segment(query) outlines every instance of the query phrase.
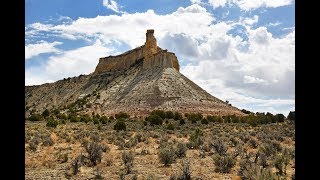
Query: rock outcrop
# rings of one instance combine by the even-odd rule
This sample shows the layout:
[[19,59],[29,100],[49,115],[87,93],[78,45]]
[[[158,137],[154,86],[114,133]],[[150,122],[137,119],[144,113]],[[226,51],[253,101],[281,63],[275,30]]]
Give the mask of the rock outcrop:
[[147,30],[146,36],[146,40],[145,44],[132,50],[126,52],[117,56],[113,56],[103,57],[99,59],[99,62],[94,72],[95,75],[105,72],[110,72],[122,70],[126,70],[141,61],[143,62],[143,69],[150,69],[155,67],[170,68],[174,68],[179,72],[179,63],[177,58],[174,53],[164,50],[157,46],[156,38],[154,36],[154,30],[150,29],[151,30]]

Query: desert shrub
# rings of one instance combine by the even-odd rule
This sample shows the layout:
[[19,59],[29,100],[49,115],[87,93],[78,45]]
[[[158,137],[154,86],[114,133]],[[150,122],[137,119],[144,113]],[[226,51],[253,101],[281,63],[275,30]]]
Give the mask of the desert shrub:
[[101,162],[102,154],[102,149],[101,145],[100,145],[96,142],[94,142],[84,141],[82,144],[86,151],[88,155],[87,159],[88,158],[89,159],[93,166],[97,165],[97,162]]
[[289,120],[294,121],[295,121],[295,111],[290,111],[287,117]]
[[174,117],[174,113],[171,111],[167,111],[165,112],[166,118],[171,119],[175,118]]
[[190,165],[190,161],[189,159],[185,161],[182,161],[181,173],[177,179],[178,180],[191,180],[191,170]]
[[43,118],[44,117],[48,117],[50,114],[49,110],[47,109],[45,109],[42,113]]
[[47,127],[51,127],[56,128],[59,123],[58,121],[52,118],[51,118],[47,121],[46,125]]
[[231,169],[235,166],[236,162],[236,160],[229,155],[224,155],[222,156],[218,155],[214,155],[213,158],[214,163],[215,167],[215,171],[218,172],[225,173],[229,173]]
[[126,125],[124,121],[122,120],[118,120],[114,126],[114,130],[119,131],[121,130],[126,131]]
[[228,146],[226,144],[222,139],[218,138],[219,139],[215,139],[211,144],[211,145],[217,153],[221,156],[226,155],[227,149],[228,151]]
[[223,121],[222,117],[218,116],[214,116],[208,115],[207,118],[208,121],[211,122],[217,122],[222,123]]
[[178,112],[175,112],[174,115],[174,120],[181,120],[182,118],[182,114]]
[[63,120],[67,120],[67,116],[64,114],[60,113],[56,115],[57,118]]
[[259,157],[258,164],[264,168],[266,168],[268,166],[267,157],[264,153],[259,153]]
[[124,164],[126,169],[126,173],[128,174],[131,173],[133,165],[134,157],[134,155],[132,151],[123,151],[122,156],[122,160]]
[[103,116],[100,118],[100,122],[103,124],[107,124],[108,120],[108,117],[107,116]]
[[278,170],[278,174],[281,175],[283,174],[284,170],[284,157],[281,155],[277,155],[274,160],[274,165],[277,170]]
[[243,109],[240,111],[246,114],[250,114],[253,113],[245,109]]
[[160,162],[164,164],[166,166],[168,166],[174,162],[176,157],[175,158],[175,153],[173,148],[171,146],[167,146],[165,147],[161,147],[159,151],[158,155]]
[[42,145],[46,146],[50,146],[54,145],[54,141],[52,139],[50,135],[49,136],[45,136],[43,139]]
[[201,124],[208,124],[208,120],[205,118],[204,117],[201,121]]
[[201,113],[190,113],[189,115],[188,113],[187,119],[193,123],[197,123],[196,122],[201,120],[203,117]]
[[92,120],[94,124],[99,124],[100,122],[98,118],[96,117],[95,116]]
[[30,121],[41,121],[42,120],[42,116],[39,114],[33,113],[35,114],[31,114],[31,116],[27,119]]
[[138,144],[138,140],[135,138],[131,138],[131,139],[123,145],[127,148],[131,148],[137,145]]
[[91,119],[89,115],[88,114],[84,114],[86,115],[83,115],[78,118],[80,122],[82,122],[87,123],[91,121]]
[[250,147],[255,149],[256,148],[257,148],[259,144],[258,143],[255,139],[251,138],[248,142]]
[[161,125],[163,122],[162,118],[158,115],[157,114],[153,114],[149,116],[146,118],[147,122],[148,120],[151,126],[157,125]]
[[59,153],[57,159],[58,162],[60,163],[64,163],[68,161],[68,154],[66,153]]
[[180,125],[184,125],[185,124],[185,120],[184,119],[180,119],[179,124]]
[[259,152],[262,152],[263,153],[268,157],[275,155],[276,153],[281,151],[281,147],[279,143],[273,140],[273,141],[267,143],[263,143],[259,148]]
[[175,148],[175,153],[177,157],[185,157],[186,155],[187,148],[185,143],[183,143],[179,142],[177,145],[176,150]]
[[129,116],[128,114],[123,112],[118,112],[120,113],[115,114],[115,118],[117,119],[121,119],[121,118],[125,119],[130,118],[130,114]]
[[30,141],[29,146],[30,150],[34,152],[36,151],[38,146],[39,142],[36,138],[34,138]]
[[267,168],[262,168],[257,165],[252,163],[247,167],[245,169],[242,174],[242,178],[244,179],[255,180],[271,180],[276,179],[275,175],[272,173],[271,169]]
[[81,120],[74,114],[69,114],[68,118],[70,121],[71,122],[78,122]]
[[154,110],[149,114],[152,115],[157,115],[161,117],[161,119],[165,119],[166,117],[166,113],[162,110]]
[[72,174],[75,175],[80,171],[80,167],[83,165],[85,157],[82,155],[80,155],[72,161],[71,166]]
[[174,130],[175,128],[173,124],[171,123],[169,123],[166,128],[166,129],[170,130]]
[[109,118],[110,120],[114,120],[114,116],[110,116]]
[[200,129],[198,127],[190,137],[189,139],[190,143],[188,145],[189,147],[187,148],[197,148],[204,143],[203,137],[202,137],[203,135],[203,131]]
[[285,116],[282,114],[276,114],[275,117],[276,121],[279,122],[284,122]]

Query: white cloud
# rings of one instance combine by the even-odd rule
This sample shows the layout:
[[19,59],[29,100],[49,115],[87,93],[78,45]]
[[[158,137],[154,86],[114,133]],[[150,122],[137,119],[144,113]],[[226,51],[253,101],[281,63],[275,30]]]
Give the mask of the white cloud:
[[263,7],[272,8],[274,8],[289,5],[293,3],[293,0],[238,0],[233,2],[243,10],[247,10],[246,11],[252,10]]
[[61,51],[55,47],[55,46],[63,44],[61,43],[63,42],[58,42],[56,41],[51,43],[44,41],[40,41],[39,43],[35,44],[29,44],[25,46],[25,60],[27,60],[31,58],[40,54],[47,53],[58,53]]
[[255,77],[250,76],[246,75],[245,75],[243,79],[243,82],[247,84],[256,84],[254,83],[259,84],[264,84],[268,83],[266,80]]
[[259,18],[259,16],[255,15],[254,14],[253,18],[246,18],[240,17],[240,21],[241,21],[243,25],[247,25],[251,26],[256,23],[258,22]]
[[282,23],[278,21],[274,23],[271,23],[271,22],[267,25],[272,26],[278,26],[282,24]]
[[201,4],[203,2],[200,0],[191,0],[189,1],[193,4]]
[[113,48],[105,47],[99,40],[92,45],[87,46],[72,50],[66,51],[58,55],[51,56],[46,63],[42,64],[39,66],[28,68],[26,70],[26,79],[25,84],[28,85],[42,84],[43,83],[50,82],[62,79],[68,77],[78,76],[81,74],[88,74],[93,72],[97,64],[100,57],[104,57],[111,54],[111,53],[115,53]]
[[239,8],[243,10],[248,11],[263,7],[272,8],[274,8],[289,5],[293,3],[293,0],[208,0],[208,3],[214,8],[223,7],[227,5],[235,5],[239,7]]
[[212,8],[223,7],[226,5],[227,1],[228,0],[208,0],[208,3],[214,7]]
[[103,6],[108,7],[106,8],[110,9],[115,12],[120,13],[121,11],[119,9],[117,2],[113,0],[103,0]]

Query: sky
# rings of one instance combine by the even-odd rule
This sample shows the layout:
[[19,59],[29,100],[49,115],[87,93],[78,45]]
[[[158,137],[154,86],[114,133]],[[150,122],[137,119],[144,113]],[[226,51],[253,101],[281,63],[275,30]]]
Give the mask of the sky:
[[281,113],[287,116],[289,112],[295,110],[295,0],[132,0],[25,0],[25,85],[36,85],[54,82],[64,78],[78,76],[82,74],[89,74],[94,71],[100,57],[119,54],[144,44],[146,29],[153,29],[159,47],[175,53],[180,63],[180,72],[193,81],[212,95],[241,109],[245,109],[255,112],[262,112]]

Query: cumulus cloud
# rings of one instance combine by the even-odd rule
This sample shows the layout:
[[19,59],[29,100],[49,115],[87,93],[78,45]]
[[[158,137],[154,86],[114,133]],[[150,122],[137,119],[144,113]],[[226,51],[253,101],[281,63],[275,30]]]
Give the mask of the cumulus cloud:
[[293,3],[293,0],[208,0],[208,3],[214,8],[223,7],[227,5],[235,5],[239,7],[241,9],[247,11],[253,10],[255,9],[264,7],[269,8],[273,8],[290,5],[291,4]]
[[191,0],[189,1],[193,4],[201,4],[203,2],[200,0]]
[[25,46],[25,60],[29,60],[31,58],[36,56],[40,54],[49,53],[58,53],[61,51],[54,46],[61,45],[62,43],[63,42],[59,42],[55,41],[51,43],[45,41],[41,41],[35,44],[29,44]]
[[115,50],[111,47],[105,47],[98,39],[94,44],[76,49],[72,50],[66,51],[58,55],[51,56],[46,63],[42,64],[39,66],[28,68],[26,70],[26,78],[25,85],[34,85],[39,84],[56,81],[68,77],[78,76],[81,74],[88,74],[94,71],[100,57],[104,57],[108,54],[115,53]]
[[103,6],[104,6],[109,9],[117,13],[120,13],[121,11],[119,9],[117,2],[113,0],[103,0]]

